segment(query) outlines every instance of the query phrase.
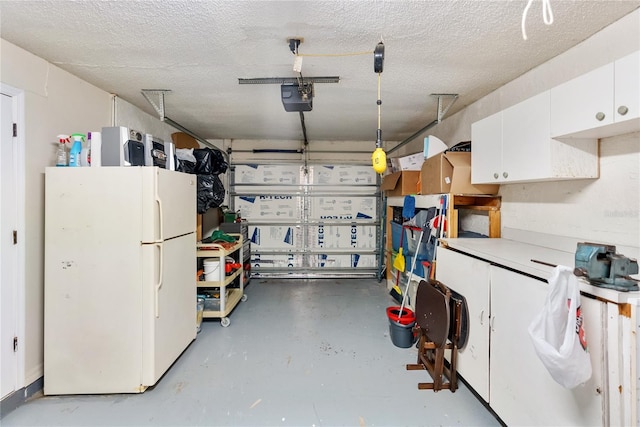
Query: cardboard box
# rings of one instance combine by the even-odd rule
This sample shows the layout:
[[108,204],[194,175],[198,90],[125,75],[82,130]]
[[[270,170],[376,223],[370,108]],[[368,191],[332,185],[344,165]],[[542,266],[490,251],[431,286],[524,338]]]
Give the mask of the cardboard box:
[[394,172],[401,171],[421,171],[421,166],[424,161],[424,156],[422,152],[414,154],[402,157],[395,158],[391,158],[391,162]]
[[402,196],[406,195],[417,194],[418,191],[417,184],[421,174],[421,171],[400,171],[402,172],[397,172],[384,176],[380,188],[381,190],[386,191],[388,197]]
[[181,132],[177,132],[171,134],[172,141],[176,148],[180,149],[187,148],[200,148],[200,146],[196,139],[189,135],[185,133]]
[[471,184],[471,152],[445,152],[426,160],[422,166],[420,175],[421,185],[421,190],[420,194],[440,194],[444,193],[463,194],[484,194],[493,195],[498,193],[499,188],[499,184]]

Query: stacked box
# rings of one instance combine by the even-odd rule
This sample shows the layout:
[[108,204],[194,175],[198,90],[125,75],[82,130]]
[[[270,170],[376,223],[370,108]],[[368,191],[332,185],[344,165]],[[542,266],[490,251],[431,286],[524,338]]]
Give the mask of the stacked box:
[[369,226],[350,224],[344,225],[320,225],[313,227],[309,226],[309,236],[310,240],[309,245],[312,248],[343,249],[349,249],[353,248],[364,249],[376,249],[376,226]]
[[301,218],[302,210],[302,201],[300,197],[294,196],[240,196],[235,199],[236,210],[240,211],[240,217],[250,220],[259,221],[279,220],[283,221],[290,220],[297,220]]
[[376,197],[331,197],[317,197],[313,198],[311,203],[310,218],[320,220],[324,219],[333,220],[339,220],[372,219],[376,218]]
[[321,166],[315,165],[310,167],[310,184],[330,185],[334,184],[338,186],[351,185],[372,185],[376,184],[376,174],[370,165],[365,166],[349,165],[327,165]]
[[235,185],[248,184],[270,184],[277,185],[300,184],[302,175],[302,168],[298,165],[289,164],[267,165],[250,164],[248,165],[237,165],[235,169]]
[[300,249],[304,247],[302,236],[302,232],[299,227],[283,225],[272,225],[268,226],[249,226],[249,234],[253,252],[258,252],[262,249]]

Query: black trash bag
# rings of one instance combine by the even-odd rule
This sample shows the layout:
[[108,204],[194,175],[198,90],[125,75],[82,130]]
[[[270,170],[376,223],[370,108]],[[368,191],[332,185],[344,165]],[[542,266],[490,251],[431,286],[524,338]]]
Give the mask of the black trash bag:
[[193,152],[194,157],[196,158],[195,173],[199,175],[212,175],[212,150],[209,148],[202,148],[200,149],[194,149]]
[[222,152],[218,150],[213,150],[212,157],[212,174],[216,175],[224,173],[227,171],[229,165],[228,165]]
[[213,195],[211,204],[209,208],[216,208],[220,206],[224,203],[225,195],[225,189],[223,184],[220,178],[216,175],[212,175],[213,183]]
[[219,207],[224,201],[225,193],[225,189],[220,178],[216,175],[197,175],[197,181],[198,185],[197,190],[197,210],[199,214],[204,214],[211,208]]
[[226,172],[228,165],[221,151],[208,148],[204,148],[200,149],[194,149],[193,154],[197,161],[195,174],[208,174],[217,175]]
[[176,171],[185,173],[194,174],[195,172],[195,163],[185,160],[183,160],[176,158]]

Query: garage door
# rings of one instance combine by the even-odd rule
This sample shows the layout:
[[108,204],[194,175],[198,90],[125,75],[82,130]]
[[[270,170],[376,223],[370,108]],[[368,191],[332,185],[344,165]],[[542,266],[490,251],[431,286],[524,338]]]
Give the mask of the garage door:
[[251,277],[358,277],[367,276],[380,278],[382,266],[380,252],[382,246],[380,224],[381,201],[378,189],[378,176],[370,166],[361,165],[295,164],[233,164],[230,180],[230,190],[234,208],[248,223],[251,242]]

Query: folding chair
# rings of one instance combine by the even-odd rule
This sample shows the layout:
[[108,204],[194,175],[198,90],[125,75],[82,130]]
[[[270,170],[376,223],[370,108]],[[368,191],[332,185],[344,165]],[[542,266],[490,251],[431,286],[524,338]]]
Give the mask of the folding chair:
[[[413,330],[419,334],[418,353],[418,359],[416,364],[406,364],[406,370],[428,370],[433,382],[422,382],[418,384],[418,389],[430,389],[437,391],[447,389],[454,393],[457,388],[457,380],[456,365],[458,348],[465,345],[460,339],[466,340],[466,325],[463,324],[463,312],[466,308],[465,299],[458,294],[452,295],[452,291],[443,284],[436,280],[421,281],[418,286],[415,305],[416,325]],[[449,366],[445,366],[445,350],[450,350]],[[461,332],[464,326],[465,333]],[[468,320],[465,315],[464,320]]]

